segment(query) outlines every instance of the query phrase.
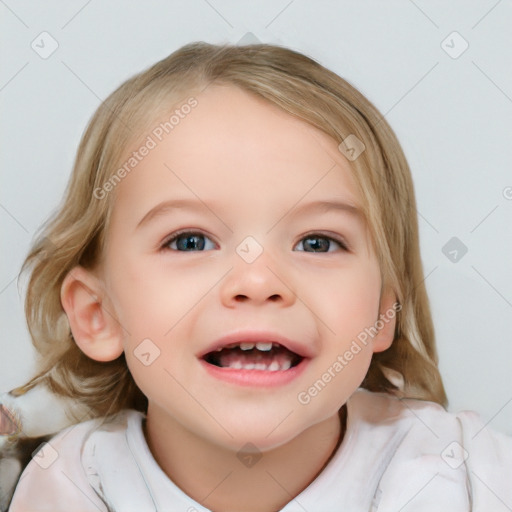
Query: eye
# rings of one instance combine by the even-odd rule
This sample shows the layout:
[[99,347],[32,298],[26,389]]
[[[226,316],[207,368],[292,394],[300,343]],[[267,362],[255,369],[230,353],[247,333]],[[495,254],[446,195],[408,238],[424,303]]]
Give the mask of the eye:
[[[161,250],[177,251],[182,252],[194,252],[215,249],[215,244],[205,235],[199,232],[183,231],[175,234],[162,245]],[[206,241],[210,242],[210,246]]]
[[[181,231],[168,238],[161,247],[162,251],[195,252],[215,249],[215,243],[208,237],[200,232],[188,231]],[[299,251],[316,253],[321,252],[333,252],[339,249],[345,251],[349,250],[345,242],[339,239],[317,233],[311,233],[301,239],[299,243],[296,247],[303,247]]]
[[302,238],[297,247],[302,245],[304,252],[332,252],[336,250],[336,248],[333,243],[344,251],[348,251],[347,245],[341,240],[317,233],[312,233]]

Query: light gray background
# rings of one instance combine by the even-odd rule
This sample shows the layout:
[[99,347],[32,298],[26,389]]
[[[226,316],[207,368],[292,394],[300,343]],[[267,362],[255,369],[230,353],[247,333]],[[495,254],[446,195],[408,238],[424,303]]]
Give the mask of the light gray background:
[[[124,80],[190,41],[203,40],[211,43],[250,41],[250,32],[260,41],[287,45],[316,59],[354,84],[379,108],[398,135],[410,163],[416,187],[426,283],[432,305],[443,374],[452,410],[475,409],[495,428],[512,434],[512,171],[511,115],[512,111],[512,3],[505,1],[342,1],[270,0],[255,2],[216,0],[126,2],[116,1],[30,1],[0,0],[0,33],[2,57],[0,71],[1,188],[0,193],[1,260],[0,279],[1,334],[0,341],[0,392],[25,382],[33,370],[33,351],[27,332],[16,277],[35,231],[60,201],[83,129],[102,99]],[[443,252],[444,245],[455,236],[469,249],[454,263]],[[30,45],[47,52],[51,43],[44,31],[57,41],[58,49],[44,60]]]

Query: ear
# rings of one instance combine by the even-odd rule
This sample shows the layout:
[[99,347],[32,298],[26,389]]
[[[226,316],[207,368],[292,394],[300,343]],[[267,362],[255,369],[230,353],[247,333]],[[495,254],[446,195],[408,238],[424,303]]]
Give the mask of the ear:
[[401,310],[401,305],[398,304],[395,294],[391,288],[392,287],[386,287],[381,295],[381,298],[379,310],[379,317],[376,322],[376,326],[379,330],[372,340],[373,352],[381,352],[389,348],[393,342],[395,331],[397,311]]
[[90,358],[102,362],[114,360],[123,353],[123,342],[122,329],[119,323],[113,315],[113,309],[108,307],[108,298],[104,290],[103,281],[90,271],[80,266],[76,266],[64,278],[61,288],[61,304],[67,316],[74,339],[81,350]]

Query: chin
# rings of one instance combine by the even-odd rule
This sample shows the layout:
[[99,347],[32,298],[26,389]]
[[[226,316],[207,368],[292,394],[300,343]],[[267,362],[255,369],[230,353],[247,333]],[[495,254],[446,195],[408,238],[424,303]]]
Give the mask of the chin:
[[[247,415],[239,417],[251,418],[251,421],[246,421],[242,422],[238,421],[230,423],[226,420],[223,424],[232,437],[226,434],[224,430],[222,431],[223,435],[220,439],[212,437],[212,430],[208,430],[208,437],[211,441],[231,450],[238,452],[242,448],[247,445],[254,445],[260,451],[269,451],[283,446],[291,442],[310,428],[316,422],[311,422],[305,421],[297,424],[297,418],[293,418],[293,413],[288,416],[284,415],[270,415],[265,418],[260,415],[257,421],[252,420],[254,415]],[[215,432],[220,432],[217,428]]]

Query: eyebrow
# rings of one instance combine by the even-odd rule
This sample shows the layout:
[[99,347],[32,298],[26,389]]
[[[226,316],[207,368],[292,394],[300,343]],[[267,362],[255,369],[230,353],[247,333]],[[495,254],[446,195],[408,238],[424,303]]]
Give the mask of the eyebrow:
[[[302,214],[310,212],[312,210],[317,210],[322,212],[337,211],[349,214],[355,218],[362,219],[362,212],[357,206],[338,200],[319,200],[303,204],[300,206],[292,207],[282,218],[292,213],[297,214]],[[138,229],[149,222],[156,217],[178,209],[186,209],[191,210],[205,207],[211,211],[214,211],[207,204],[200,200],[188,199],[173,199],[163,201],[155,206],[145,214],[135,228]]]
[[318,210],[322,212],[337,211],[347,213],[355,217],[362,218],[362,213],[359,207],[340,200],[318,200],[298,206],[289,212],[301,213],[308,212],[311,210]]

